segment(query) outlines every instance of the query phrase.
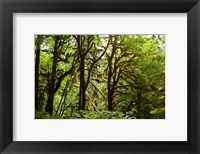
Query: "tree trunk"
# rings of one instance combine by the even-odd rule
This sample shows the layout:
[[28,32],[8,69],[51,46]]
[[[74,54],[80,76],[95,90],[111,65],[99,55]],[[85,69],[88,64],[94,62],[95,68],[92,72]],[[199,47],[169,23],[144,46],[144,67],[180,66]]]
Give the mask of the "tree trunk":
[[114,95],[113,97],[114,93],[114,86],[113,88],[114,84],[114,80],[112,84],[111,80],[114,72],[112,72],[113,70],[112,66],[112,62],[114,55],[116,51],[116,38],[115,38],[113,46],[112,52],[110,56],[109,58],[108,56],[108,71],[107,78],[108,76],[107,80],[107,84],[108,96],[108,110],[111,111],[112,111],[113,105],[113,101]]
[[[37,42],[39,41],[36,41],[36,50],[35,65],[35,110],[38,110],[40,106],[39,97],[39,72],[40,58],[40,42],[42,41]],[[38,39],[37,37],[36,39]]]
[[60,107],[63,102],[63,99],[66,98],[67,93],[67,89],[68,83],[67,81],[64,89],[63,88],[63,93],[61,98],[60,101],[60,102],[56,111],[55,115],[56,117],[58,112],[60,108]]
[[112,70],[112,64],[111,66],[112,61],[111,57],[109,57],[108,62],[108,76],[107,83],[108,97],[108,110],[111,111],[112,110],[112,106],[113,98],[111,90],[111,84]]
[[85,106],[86,102],[85,93],[86,89],[85,86],[86,88],[85,83],[86,85],[85,80],[85,57],[86,55],[82,49],[83,42],[81,42],[81,37],[79,34],[76,39],[78,44],[78,50],[80,58],[80,80],[79,95],[79,108],[77,109],[81,110],[85,110]]
[[84,79],[85,74],[84,65],[85,67],[84,58],[85,57],[81,57],[80,66],[80,88],[79,103],[79,110],[82,110],[80,109],[84,110],[85,108],[85,100],[86,102],[85,93],[85,77]]
[[58,39],[55,40],[54,52],[53,61],[52,72],[50,84],[49,89],[49,94],[47,102],[45,109],[45,111],[49,113],[51,115],[53,115],[53,107],[54,93],[55,93],[54,90],[55,85],[56,73],[57,58],[58,48]]

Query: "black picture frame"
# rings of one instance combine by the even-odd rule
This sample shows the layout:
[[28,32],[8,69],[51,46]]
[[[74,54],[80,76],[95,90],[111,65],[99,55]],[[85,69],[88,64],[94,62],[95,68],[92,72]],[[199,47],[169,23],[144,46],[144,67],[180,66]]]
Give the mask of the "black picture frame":
[[[99,154],[117,153],[129,154],[127,153],[140,154],[154,153],[169,154],[200,154],[200,103],[199,101],[200,95],[198,95],[200,86],[199,78],[200,76],[200,56],[199,52],[200,46],[200,4],[199,0],[81,0],[4,0],[0,0],[0,70],[0,147],[1,153],[17,153],[15,154],[24,153],[22,154],[29,153],[31,154],[36,153],[53,153],[57,154],[62,153],[69,153],[67,154],[76,153],[76,154],[83,153],[94,153]],[[187,53],[188,55],[188,62],[187,66],[188,72],[187,76],[188,80],[187,84],[188,88],[188,141],[184,142],[105,142],[29,142],[13,141],[13,57],[13,13],[49,13],[47,12],[56,13],[73,12],[86,13],[84,12],[93,13],[101,12],[124,13],[134,12],[137,13],[187,13],[188,29],[187,27],[188,43]]]

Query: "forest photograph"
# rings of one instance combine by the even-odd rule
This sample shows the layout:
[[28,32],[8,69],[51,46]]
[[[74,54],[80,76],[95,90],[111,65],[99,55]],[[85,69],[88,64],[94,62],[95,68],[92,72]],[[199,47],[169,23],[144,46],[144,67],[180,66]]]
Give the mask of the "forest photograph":
[[163,34],[152,34],[145,35],[139,34],[121,35],[72,35],[65,34],[61,35],[35,35],[34,49],[35,73],[35,119],[165,119],[165,42],[166,36]]

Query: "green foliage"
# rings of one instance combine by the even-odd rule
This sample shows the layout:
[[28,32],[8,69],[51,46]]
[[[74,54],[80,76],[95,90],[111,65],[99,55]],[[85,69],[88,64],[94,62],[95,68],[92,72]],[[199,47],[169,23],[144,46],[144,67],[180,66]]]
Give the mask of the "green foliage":
[[36,111],[35,116],[36,119],[50,119],[51,117],[52,116],[48,113],[44,111],[42,111],[38,112],[40,111]]
[[120,119],[124,118],[125,114],[122,114],[124,113],[118,111],[114,112],[106,111],[86,111],[81,110],[76,114],[75,114],[73,118],[76,119],[83,119],[81,118],[86,119]]
[[151,114],[157,119],[164,119],[165,117],[165,108],[164,107],[162,108],[158,108],[151,111],[150,114]]
[[[62,118],[67,119],[165,119],[165,35],[35,35],[35,44],[41,47],[40,55],[39,74],[38,78],[39,82],[39,91],[38,95],[40,108],[36,112],[35,119],[58,119]],[[53,106],[53,111],[52,115],[45,111],[49,97],[49,91],[52,90],[52,84],[54,84]],[[81,103],[80,93],[85,95],[85,103],[84,107]],[[81,64],[83,64],[84,71],[81,75]],[[52,75],[54,66],[55,72],[54,76]],[[81,76],[84,81],[81,83]]]

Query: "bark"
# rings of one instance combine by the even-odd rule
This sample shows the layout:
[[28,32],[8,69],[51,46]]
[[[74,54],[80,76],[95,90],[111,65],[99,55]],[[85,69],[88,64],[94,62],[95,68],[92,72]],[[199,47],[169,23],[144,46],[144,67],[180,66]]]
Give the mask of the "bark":
[[59,39],[57,37],[55,40],[54,52],[53,61],[52,71],[50,83],[49,90],[49,94],[47,102],[45,109],[45,111],[49,113],[51,115],[53,115],[53,103],[55,91],[54,92],[55,88],[54,90],[55,85],[56,73],[57,57],[59,45],[58,44]]
[[85,93],[86,89],[85,88],[85,77],[84,79],[85,74],[84,65],[85,67],[84,58],[85,57],[81,57],[80,68],[80,95],[79,102],[80,100],[79,105],[79,111],[80,109],[84,110],[85,108],[85,100],[86,102]]
[[78,109],[80,110],[85,108],[85,90],[84,92],[85,86],[85,80],[84,75],[85,77],[85,71],[84,69],[85,65],[84,61],[85,59],[85,55],[83,50],[82,49],[83,42],[81,41],[81,37],[79,34],[78,36],[74,36],[77,42],[78,46],[78,51],[80,59],[80,67],[79,65],[80,73],[80,80],[79,95],[79,105]]
[[[93,62],[90,67],[88,73],[87,81],[86,82],[85,89],[87,89],[88,85],[89,85],[91,73],[94,66],[100,59],[101,61],[102,56],[103,57],[107,50],[109,45],[110,39],[109,37],[108,41],[107,46],[106,46],[104,51],[98,58],[93,60]],[[92,46],[91,44],[91,47],[88,49],[90,50]]]
[[63,93],[61,98],[60,101],[60,102],[56,111],[55,115],[56,117],[58,112],[60,108],[60,107],[63,102],[64,97],[66,97],[67,91],[66,93],[67,90],[68,82],[67,82],[64,89],[63,88]]
[[77,41],[78,45],[78,50],[80,58],[80,80],[79,95],[79,110],[85,110],[86,102],[86,96],[85,94],[87,87],[85,79],[85,58],[87,54],[91,49],[93,45],[93,43],[90,47],[89,45],[88,48],[85,52],[82,48],[82,47],[84,43],[85,39],[83,40],[82,40],[80,35],[76,36],[78,37],[75,37]]
[[87,89],[90,82],[90,78],[92,71],[92,70],[94,66],[103,56],[105,54],[109,44],[110,38],[107,45],[105,48],[104,52],[96,59],[95,58],[89,68],[87,75],[87,79],[85,81],[85,58],[88,53],[92,48],[94,44],[95,43],[91,43],[92,41],[92,39],[88,39],[87,45],[87,49],[85,50],[82,49],[82,47],[84,43],[85,39],[84,38],[83,42],[79,34],[76,38],[76,36],[74,36],[78,44],[78,50],[80,58],[80,81],[79,98],[79,110],[85,110],[86,104],[86,94],[85,94]]
[[108,98],[108,110],[111,111],[112,111],[113,106],[114,90],[113,86],[114,86],[114,81],[112,85],[112,83],[111,80],[112,82],[113,72],[112,63],[114,55],[116,51],[116,37],[113,44],[112,54],[111,52],[111,54],[108,58],[108,67],[107,82]]
[[108,65],[108,76],[107,83],[108,97],[108,110],[111,111],[112,110],[112,106],[113,98],[111,88],[111,84],[112,70],[112,64],[111,66],[112,61],[110,60],[112,60],[109,56]]
[[72,67],[58,78],[57,79],[57,80],[55,87],[54,92],[55,94],[58,90],[62,82],[65,77],[73,72],[74,68],[74,66],[72,66]]
[[39,72],[40,58],[40,41],[38,42],[36,42],[36,51],[35,66],[35,110],[38,110],[40,106],[39,95]]

